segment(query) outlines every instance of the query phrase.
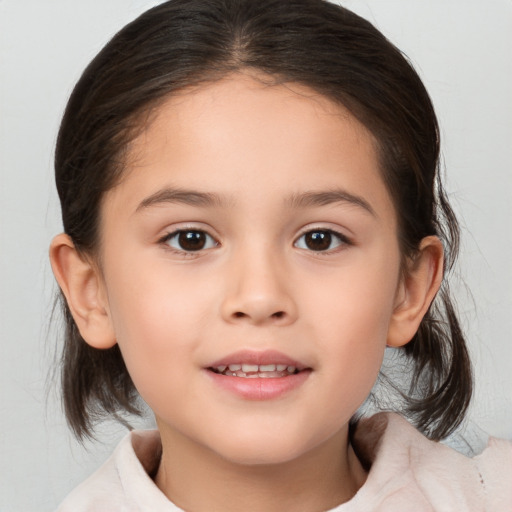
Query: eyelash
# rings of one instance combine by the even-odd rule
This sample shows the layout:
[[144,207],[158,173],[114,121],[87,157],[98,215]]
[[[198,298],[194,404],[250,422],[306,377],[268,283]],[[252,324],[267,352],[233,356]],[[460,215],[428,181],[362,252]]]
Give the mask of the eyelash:
[[[201,252],[201,251],[210,249],[219,245],[219,244],[212,236],[202,229],[184,228],[186,229],[179,229],[167,234],[158,241],[158,243],[166,245],[167,248],[178,254],[189,256],[193,256]],[[174,239],[179,240],[180,235],[185,235],[189,234],[204,235],[207,239],[205,244],[209,244],[208,248],[203,246],[196,249],[187,249],[182,247],[174,247],[169,243]],[[191,237],[189,241],[193,242],[194,241]]]
[[[191,228],[187,229],[182,228],[167,234],[160,239],[157,243],[165,245],[170,250],[181,255],[192,257],[201,252],[218,246],[219,242],[204,230]],[[338,251],[342,246],[353,245],[351,240],[343,234],[330,228],[317,228],[315,229],[309,229],[296,238],[293,244],[297,248],[317,254],[330,254]],[[308,235],[316,235],[321,234],[322,236],[318,238],[318,241],[323,242],[327,241],[330,246],[334,240],[338,240],[334,248],[329,247],[325,249],[320,249],[316,250],[307,246],[307,242],[301,247],[299,243],[302,239]],[[180,235],[190,235],[193,234],[207,237],[203,245],[196,249],[185,249],[182,245],[183,240],[179,241]],[[170,243],[173,239],[177,240],[180,247],[173,247]],[[189,241],[193,243],[195,241],[193,237],[189,237]],[[328,238],[324,238],[327,234]]]
[[[345,235],[337,231],[330,228],[316,228],[314,229],[309,229],[301,234],[294,242],[294,246],[304,250],[309,251],[316,254],[330,254],[336,252],[340,250],[345,246],[353,245],[352,241]],[[333,238],[337,240],[337,244],[334,248],[330,248],[319,250],[315,250],[308,247],[301,247],[298,245],[300,240],[308,235],[312,235],[314,234],[320,234],[329,236],[329,242],[333,242]],[[321,238],[320,241],[324,241]]]

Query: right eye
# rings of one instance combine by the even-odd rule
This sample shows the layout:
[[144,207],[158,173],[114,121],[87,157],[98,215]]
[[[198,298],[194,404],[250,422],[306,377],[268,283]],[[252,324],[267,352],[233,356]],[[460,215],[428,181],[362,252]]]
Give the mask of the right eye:
[[195,252],[216,247],[218,244],[211,236],[204,231],[201,230],[186,229],[182,230],[178,230],[165,236],[161,241],[174,249],[181,252]]
[[330,229],[312,229],[302,234],[295,242],[295,246],[299,248],[316,252],[323,252],[327,253],[335,250],[345,245],[350,245],[350,241],[342,234]]

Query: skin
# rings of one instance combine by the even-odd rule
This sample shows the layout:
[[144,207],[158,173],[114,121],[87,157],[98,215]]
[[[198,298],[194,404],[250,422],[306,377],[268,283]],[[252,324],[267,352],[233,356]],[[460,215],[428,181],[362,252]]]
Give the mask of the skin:
[[[326,510],[350,499],[364,482],[366,476],[348,441],[348,421],[369,393],[377,377],[386,345],[400,346],[410,341],[440,284],[442,271],[442,249],[438,239],[429,236],[421,243],[419,255],[404,274],[397,234],[397,214],[381,176],[372,135],[345,109],[297,84],[266,86],[252,76],[239,74],[168,99],[129,149],[126,172],[121,182],[104,196],[101,214],[101,249],[96,258],[80,258],[66,234],[56,237],[51,248],[52,265],[84,339],[95,348],[106,348],[118,343],[137,390],[154,411],[162,438],[163,454],[155,483],[177,505],[189,511]],[[206,368],[237,350],[277,350],[311,369],[302,385],[271,400],[250,400],[217,386]],[[177,230],[207,233],[203,250],[185,251],[174,234]],[[304,233],[333,230],[327,250],[311,250]],[[215,195],[212,201],[193,201],[198,196],[176,196],[176,189]]]

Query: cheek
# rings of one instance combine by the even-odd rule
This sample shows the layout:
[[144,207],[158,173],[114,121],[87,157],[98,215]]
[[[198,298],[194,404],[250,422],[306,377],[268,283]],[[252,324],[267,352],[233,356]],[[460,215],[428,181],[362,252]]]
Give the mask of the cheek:
[[154,264],[149,266],[139,266],[138,270],[131,273],[133,277],[127,280],[126,275],[120,267],[118,271],[113,271],[109,277],[111,288],[109,292],[109,309],[117,341],[130,374],[138,390],[144,398],[154,380],[172,378],[179,382],[186,362],[194,361],[194,354],[200,342],[200,333],[207,327],[203,324],[207,321],[201,313],[205,308],[205,298],[193,292],[192,286],[184,280],[174,279],[170,276],[166,277],[165,270]]
[[[326,404],[331,412],[325,417],[325,428],[328,433],[336,431],[340,425],[348,422],[353,415],[368,397],[378,377],[383,360],[387,336],[387,321],[384,314],[380,319],[375,317],[375,310],[368,308],[369,315],[363,315],[361,309],[353,310],[348,308],[338,313],[336,324],[330,323],[331,329],[327,329],[327,324],[318,340],[318,352],[329,356],[323,360],[320,370],[324,378],[323,397],[317,397],[319,403]],[[322,410],[317,412],[322,415]]]
[[346,344],[362,347],[385,339],[394,308],[399,276],[398,257],[381,257],[382,253],[377,253],[376,257],[360,259],[356,253],[354,259],[358,264],[349,264],[344,268],[331,272],[319,282],[305,283],[303,300],[305,313],[319,326],[323,326],[327,330],[339,334]]
[[329,354],[330,359],[327,363],[332,374],[333,389],[338,381],[356,394],[362,391],[362,401],[371,389],[380,369],[387,340],[388,331],[393,312],[399,273],[398,258],[366,260],[364,265],[350,266],[350,272],[341,272],[323,287],[311,284],[307,287],[308,291],[306,308],[309,320],[309,327],[312,337],[315,330],[319,353]]

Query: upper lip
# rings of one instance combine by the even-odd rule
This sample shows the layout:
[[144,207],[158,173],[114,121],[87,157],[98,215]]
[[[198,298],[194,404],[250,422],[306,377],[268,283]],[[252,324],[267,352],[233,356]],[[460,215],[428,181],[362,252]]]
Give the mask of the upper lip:
[[231,364],[242,364],[263,365],[278,364],[295,367],[299,371],[310,368],[308,366],[276,350],[255,351],[253,350],[241,350],[230,354],[207,365],[208,368],[215,368],[221,366],[228,366]]

